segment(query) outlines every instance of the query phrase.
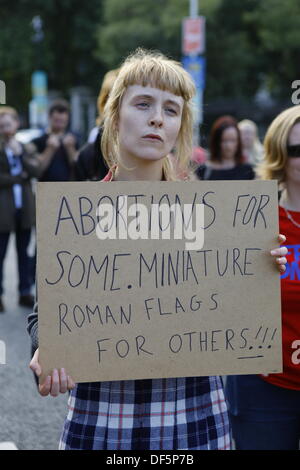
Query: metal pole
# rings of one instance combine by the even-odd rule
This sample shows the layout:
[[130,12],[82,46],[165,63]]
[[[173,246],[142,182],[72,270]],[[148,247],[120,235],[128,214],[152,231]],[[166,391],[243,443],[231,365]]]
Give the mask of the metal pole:
[[190,17],[197,17],[198,15],[198,0],[190,0]]
[[[192,18],[196,18],[198,15],[198,0],[190,0],[189,7],[189,11],[191,19]],[[200,141],[200,133],[199,124],[194,124],[193,133],[193,145],[197,147],[199,145]]]

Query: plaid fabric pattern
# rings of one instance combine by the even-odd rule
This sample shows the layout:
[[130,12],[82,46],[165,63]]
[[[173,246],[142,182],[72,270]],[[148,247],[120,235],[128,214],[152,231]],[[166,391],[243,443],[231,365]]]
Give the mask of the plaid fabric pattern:
[[216,449],[223,450],[231,448],[227,409],[220,377],[195,377],[191,378],[176,378],[90,383],[80,383],[71,393],[69,399],[69,411],[64,426],[59,448],[69,450],[81,449],[114,450],[193,450]]

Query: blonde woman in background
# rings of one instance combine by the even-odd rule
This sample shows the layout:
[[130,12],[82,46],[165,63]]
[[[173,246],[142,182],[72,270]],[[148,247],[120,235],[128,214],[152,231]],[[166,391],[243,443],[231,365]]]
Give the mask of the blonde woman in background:
[[258,130],[257,126],[252,120],[244,119],[238,123],[238,127],[240,131],[241,136],[242,148],[242,152],[246,163],[248,163],[255,166],[261,162],[263,155],[263,147],[259,139],[258,134]]
[[226,391],[236,448],[240,450],[294,450],[299,448],[300,432],[300,251],[300,106],[294,106],[279,114],[271,124],[266,134],[264,143],[265,157],[258,169],[259,176],[263,179],[277,179],[282,189],[279,204],[279,222],[280,232],[285,234],[287,238],[288,259],[287,268],[281,279],[282,325],[283,355],[283,373],[260,376],[256,375],[240,376],[231,376],[227,378]]
[[88,139],[88,143],[93,143],[96,139],[100,128],[103,122],[104,114],[104,108],[108,98],[110,92],[112,88],[119,71],[119,68],[113,69],[107,72],[104,76],[97,100],[97,107],[98,115],[96,119],[96,125],[90,132]]
[[104,77],[97,101],[98,116],[96,120],[96,126],[91,131],[87,142],[80,151],[75,166],[75,178],[77,181],[96,180],[102,179],[106,175],[108,168],[104,160],[101,150],[101,145],[102,127],[104,115],[104,108],[114,83],[120,69],[115,69],[106,73]]

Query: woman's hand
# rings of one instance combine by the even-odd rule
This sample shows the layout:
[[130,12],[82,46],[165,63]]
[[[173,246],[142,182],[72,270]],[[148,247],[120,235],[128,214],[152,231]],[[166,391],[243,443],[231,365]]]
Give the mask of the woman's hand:
[[[275,260],[276,263],[280,272],[280,273],[284,273],[286,269],[287,259],[285,256],[288,252],[288,251],[286,247],[281,247],[271,250],[271,252],[270,252],[272,256],[276,257]],[[286,237],[284,235],[280,234],[278,238],[280,244],[284,243],[286,241]]]
[[[39,392],[41,396],[48,396],[49,394],[54,397],[58,396],[60,392],[61,393],[65,393],[69,390],[74,389],[75,385],[71,377],[66,374],[65,370],[62,367],[60,370],[54,369],[51,376],[47,376],[45,381],[41,384],[39,384]],[[37,349],[30,363],[30,368],[38,377],[42,374],[42,370],[38,360],[39,358],[39,349]]]

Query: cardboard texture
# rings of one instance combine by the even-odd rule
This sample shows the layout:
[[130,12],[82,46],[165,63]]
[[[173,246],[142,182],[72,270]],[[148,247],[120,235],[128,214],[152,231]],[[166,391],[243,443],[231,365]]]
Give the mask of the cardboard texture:
[[[129,182],[39,183],[37,191],[37,221],[39,330],[40,360],[43,371],[42,380],[55,368],[64,367],[76,382],[86,382],[153,378],[278,372],[282,370],[281,335],[280,276],[269,250],[278,246],[278,202],[276,181],[261,181],[198,182]],[[114,219],[118,221],[118,228],[125,227],[125,220],[120,209],[123,195],[127,195],[128,206],[135,213],[137,203],[143,203],[150,210],[151,204],[180,203],[182,208],[187,204],[204,204],[204,246],[200,249],[185,250],[187,239],[174,239],[171,228],[170,239],[142,239],[100,240],[97,236],[97,208],[111,202],[119,211]],[[135,229],[145,232],[150,219]],[[166,233],[167,225],[164,218],[161,229]],[[129,221],[136,220],[132,215]]]

